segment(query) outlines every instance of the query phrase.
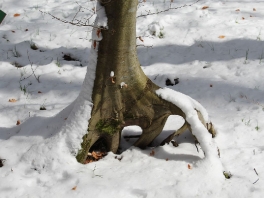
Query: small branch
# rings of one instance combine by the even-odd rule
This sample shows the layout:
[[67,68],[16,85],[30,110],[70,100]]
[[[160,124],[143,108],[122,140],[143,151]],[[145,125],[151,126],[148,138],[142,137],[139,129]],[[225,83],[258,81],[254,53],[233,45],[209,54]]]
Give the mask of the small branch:
[[199,143],[195,143],[195,147],[196,147],[198,154],[199,152],[199,150],[197,144]]
[[[44,12],[40,10],[39,10],[41,13],[50,15],[52,18],[67,24],[69,24],[81,27],[82,26],[95,27],[95,26],[88,23],[87,22],[93,15],[87,19],[86,20],[85,22],[76,19],[74,20],[78,22],[69,21],[59,18],[55,16],[50,13]],[[76,16],[78,13],[77,11]],[[98,28],[97,26],[96,28]]]
[[194,3],[190,4],[185,4],[181,6],[177,7],[171,7],[171,3],[170,2],[170,7],[164,10],[159,11],[155,12],[146,11],[148,13],[146,14],[145,14],[137,16],[137,18],[141,17],[145,17],[146,16],[159,14],[163,12],[168,12],[166,11],[180,9],[186,7],[192,6],[200,1],[201,0],[196,0]]
[[256,174],[257,176],[258,174],[255,168],[254,169],[254,170]]
[[258,179],[252,184],[256,184],[259,180],[259,177]]
[[95,13],[95,9],[94,8],[92,9],[87,8],[81,5],[77,2],[74,2],[82,8],[91,12]]
[[76,13],[72,20],[73,23],[75,19],[79,12],[81,11],[82,7],[80,6],[78,11]]
[[30,63],[32,72],[31,76],[33,74],[35,78],[38,82],[39,84],[40,82],[40,78],[39,80],[40,76],[37,77],[35,74],[35,70],[37,69],[37,67],[34,71],[32,66],[34,65],[33,64],[30,59],[29,56],[29,54],[27,50],[28,59]]

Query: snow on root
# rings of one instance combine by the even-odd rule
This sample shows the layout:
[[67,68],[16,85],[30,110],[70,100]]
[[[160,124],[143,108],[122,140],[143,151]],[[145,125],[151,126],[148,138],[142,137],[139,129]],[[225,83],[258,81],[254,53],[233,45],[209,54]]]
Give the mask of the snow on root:
[[156,91],[156,94],[162,98],[174,104],[180,108],[185,113],[187,122],[191,125],[193,135],[195,135],[199,142],[206,156],[203,160],[198,162],[197,165],[207,167],[205,173],[211,172],[218,175],[218,177],[224,178],[223,174],[223,168],[218,156],[217,147],[211,135],[206,128],[201,122],[198,117],[196,109],[201,112],[206,122],[209,121],[207,112],[206,111],[201,104],[196,101],[188,96],[168,88],[161,88]]
[[[97,51],[99,42],[102,38],[102,36],[98,30],[103,26],[106,27],[107,23],[107,17],[106,19],[104,8],[97,1],[97,17],[95,20],[92,37],[93,42],[92,42],[86,76],[83,84],[81,92],[78,97],[71,105],[71,111],[67,111],[67,113],[62,113],[66,111],[63,111],[53,118],[55,120],[59,117],[64,117],[68,119],[53,134],[57,134],[51,137],[44,140],[43,142],[32,145],[30,149],[22,156],[22,159],[32,164],[32,166],[38,170],[55,170],[59,169],[62,164],[68,164],[77,163],[75,158],[82,142],[82,138],[87,132],[93,104],[92,101],[92,94],[94,83],[97,61]],[[96,45],[92,44],[96,41]],[[69,110],[69,107],[65,108]]]

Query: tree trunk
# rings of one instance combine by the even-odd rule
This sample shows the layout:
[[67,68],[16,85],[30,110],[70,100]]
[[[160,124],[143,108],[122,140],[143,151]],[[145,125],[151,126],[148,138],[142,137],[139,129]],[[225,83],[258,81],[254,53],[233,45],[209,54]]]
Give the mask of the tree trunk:
[[[108,21],[108,28],[100,30],[103,38],[100,42],[98,50],[98,54],[96,72],[92,97],[93,103],[94,104],[89,122],[88,132],[83,138],[82,147],[77,156],[79,162],[84,163],[89,152],[98,140],[101,147],[105,147],[105,151],[117,152],[122,130],[125,126],[134,125],[139,125],[142,129],[142,134],[134,145],[144,149],[147,146],[160,134],[169,115],[181,115],[185,120],[185,114],[179,107],[159,97],[155,92],[159,87],[146,77],[140,66],[137,56],[136,45],[136,15],[138,0],[114,0],[105,2],[101,0],[101,5],[104,6]],[[186,121],[183,130],[174,133],[166,139],[163,143],[169,142],[175,135],[183,132],[187,128],[191,127]],[[198,112],[201,121],[206,125],[200,113]],[[213,135],[215,131],[211,131]]]

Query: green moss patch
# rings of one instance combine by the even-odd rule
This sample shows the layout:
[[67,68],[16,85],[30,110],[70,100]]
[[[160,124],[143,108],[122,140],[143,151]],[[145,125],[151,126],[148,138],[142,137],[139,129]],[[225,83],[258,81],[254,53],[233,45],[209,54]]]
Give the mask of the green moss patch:
[[106,133],[110,135],[112,135],[119,131],[119,127],[121,122],[119,120],[111,119],[106,119],[104,120],[98,120],[100,121],[96,124],[96,128],[99,132],[104,133]]

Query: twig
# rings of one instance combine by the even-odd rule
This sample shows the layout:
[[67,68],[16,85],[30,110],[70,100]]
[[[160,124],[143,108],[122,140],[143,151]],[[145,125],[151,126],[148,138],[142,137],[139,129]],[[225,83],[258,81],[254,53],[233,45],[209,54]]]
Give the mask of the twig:
[[253,183],[253,184],[257,183],[259,179],[259,178]]
[[79,5],[79,9],[74,16],[72,20],[73,23],[75,19],[80,11],[81,11],[82,7],[80,6]]
[[196,147],[198,153],[199,153],[199,149],[198,148],[197,143],[195,143],[195,147]]
[[40,76],[37,77],[35,74],[35,70],[37,69],[37,67],[34,71],[32,66],[34,65],[33,64],[30,59],[29,56],[29,54],[27,50],[28,59],[30,63],[31,67],[32,73],[30,76],[33,74],[35,78],[38,82],[39,84],[40,82],[40,78],[39,80]]
[[256,174],[257,176],[258,174],[255,168],[254,169],[254,170]]
[[[86,20],[85,22],[84,22],[80,20],[74,19],[78,22],[68,21],[55,16],[50,13],[49,13],[39,10],[41,13],[50,15],[52,18],[67,24],[69,24],[81,27],[82,26],[84,26],[95,27],[95,26],[88,23],[87,25],[87,22],[93,15],[87,19]],[[97,26],[96,28],[98,28]]]
[[151,15],[155,15],[163,12],[167,12],[167,11],[171,10],[175,9],[173,10],[179,9],[190,6],[192,6],[200,1],[201,0],[196,0],[194,3],[190,4],[185,4],[181,6],[177,7],[171,7],[171,3],[170,6],[170,7],[164,10],[159,11],[155,12],[145,11],[148,13],[146,14],[137,16],[137,18],[142,17],[148,16]]

